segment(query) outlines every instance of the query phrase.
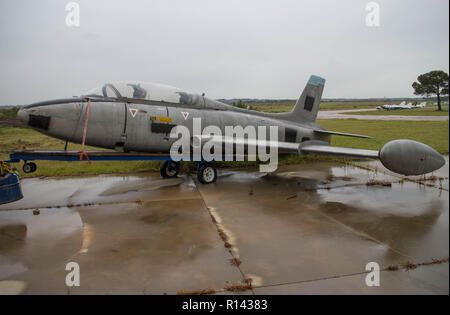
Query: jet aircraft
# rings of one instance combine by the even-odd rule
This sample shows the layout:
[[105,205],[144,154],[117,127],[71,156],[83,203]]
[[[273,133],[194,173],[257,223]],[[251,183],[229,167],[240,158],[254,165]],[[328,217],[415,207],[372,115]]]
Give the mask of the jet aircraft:
[[381,109],[390,110],[396,110],[411,109],[422,108],[426,107],[426,102],[423,102],[419,104],[415,105],[414,105],[411,103],[406,104],[406,102],[404,101],[397,105],[396,104],[390,105],[387,104],[376,107],[377,110],[383,110]]
[[[267,147],[276,146],[280,154],[305,154],[330,155],[354,158],[380,159],[383,165],[393,172],[405,175],[416,175],[429,173],[443,166],[446,162],[439,153],[425,144],[406,139],[390,141],[378,151],[330,146],[331,136],[337,136],[370,138],[366,136],[327,130],[315,122],[326,79],[312,75],[292,110],[286,113],[267,113],[235,107],[206,97],[202,94],[190,93],[174,87],[158,84],[134,82],[107,83],[100,87],[89,91],[78,97],[45,101],[23,106],[18,113],[18,117],[32,128],[46,135],[69,142],[78,143],[125,152],[169,153],[175,141],[170,135],[174,127],[183,126],[187,128],[192,136],[191,146],[204,146],[209,141],[224,145],[231,144],[244,143],[247,153],[253,144]],[[205,136],[201,134],[195,134],[194,120],[199,118],[203,124],[216,126],[225,134],[226,126],[277,127],[277,141],[248,140],[244,138],[217,136]],[[217,172],[213,163],[199,160],[197,175],[200,182],[206,184],[216,181]],[[161,176],[166,177],[178,176],[180,161],[171,160],[163,163],[161,167]],[[24,171],[34,171],[27,162],[23,167]]]

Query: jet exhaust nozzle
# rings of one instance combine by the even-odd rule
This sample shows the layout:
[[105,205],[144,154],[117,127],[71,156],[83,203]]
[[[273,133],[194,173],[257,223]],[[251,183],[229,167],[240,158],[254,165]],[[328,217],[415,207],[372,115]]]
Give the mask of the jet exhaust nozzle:
[[379,159],[386,168],[396,173],[404,175],[421,175],[429,173],[442,167],[445,163],[445,159],[435,150],[429,146],[416,141],[404,139],[397,140],[394,140],[387,143],[383,146],[379,152]]

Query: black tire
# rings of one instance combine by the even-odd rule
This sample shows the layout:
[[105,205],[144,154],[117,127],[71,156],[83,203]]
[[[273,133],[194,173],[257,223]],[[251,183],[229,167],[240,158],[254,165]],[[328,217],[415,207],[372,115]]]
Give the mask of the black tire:
[[31,163],[32,171],[33,172],[35,172],[37,168],[37,165],[33,162],[29,162],[30,165]]
[[177,176],[179,172],[180,167],[180,163],[179,162],[169,161],[164,161],[161,165],[160,169],[160,173],[163,178],[172,178]]
[[215,167],[211,164],[207,163],[203,163],[199,168],[197,172],[197,176],[200,183],[205,184],[209,184],[214,183],[217,179],[217,171]]
[[23,173],[31,173],[35,171],[36,170],[36,166],[35,163],[24,163],[23,168],[22,166],[22,170],[25,172]]

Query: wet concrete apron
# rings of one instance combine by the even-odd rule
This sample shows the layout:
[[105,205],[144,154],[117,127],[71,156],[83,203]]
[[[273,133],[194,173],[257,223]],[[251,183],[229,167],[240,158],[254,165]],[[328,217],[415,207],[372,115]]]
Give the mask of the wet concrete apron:
[[[290,294],[353,293],[357,294],[400,293],[448,294],[449,275],[448,260],[449,243],[448,190],[448,164],[431,178],[411,178],[407,180],[387,172],[374,162],[359,162],[359,167],[323,162],[281,167],[275,174],[266,175],[257,172],[223,171],[216,184],[200,185],[189,176],[166,180],[151,176],[103,176],[63,179],[25,179],[22,184],[25,199],[0,207],[0,293],[98,294],[156,294],[199,293]],[[66,264],[72,261],[80,264],[81,286],[69,288],[65,285]],[[381,267],[380,287],[368,287],[365,282],[367,272],[365,268],[368,262],[377,262]],[[38,207],[40,215],[32,215]]]

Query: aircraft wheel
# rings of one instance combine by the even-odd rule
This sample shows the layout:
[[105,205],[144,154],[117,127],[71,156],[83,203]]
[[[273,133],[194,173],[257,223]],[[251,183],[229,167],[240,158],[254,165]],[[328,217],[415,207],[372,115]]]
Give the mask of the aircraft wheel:
[[215,182],[217,178],[217,171],[215,167],[211,164],[207,163],[203,163],[199,168],[197,174],[199,182],[203,184],[209,184]]
[[35,163],[31,162],[28,162],[24,164],[22,168],[25,173],[31,173],[35,171],[36,171],[37,167]]
[[178,175],[180,167],[180,163],[179,162],[169,161],[164,161],[161,165],[160,169],[160,173],[163,178],[168,178],[175,177]]

